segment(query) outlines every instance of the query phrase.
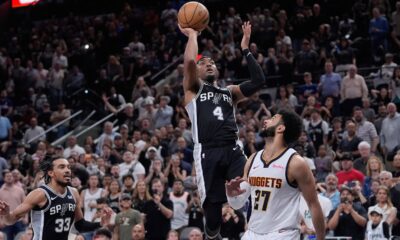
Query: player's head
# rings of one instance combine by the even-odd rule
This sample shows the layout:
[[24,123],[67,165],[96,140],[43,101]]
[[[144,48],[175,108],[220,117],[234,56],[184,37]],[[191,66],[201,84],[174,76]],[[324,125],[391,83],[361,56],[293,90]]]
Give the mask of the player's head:
[[290,110],[282,109],[277,113],[272,118],[265,120],[263,128],[261,135],[264,137],[274,137],[277,135],[281,135],[286,145],[290,144],[297,140],[300,136],[302,130],[303,124],[301,119],[298,114]]
[[207,82],[211,84],[218,79],[219,73],[215,64],[214,60],[213,60],[209,57],[201,57],[197,62],[198,75],[200,79]]
[[51,159],[45,160],[41,163],[40,168],[44,173],[44,176],[46,184],[50,182],[50,181],[54,181],[55,183],[65,187],[71,182],[71,170],[69,162],[66,159],[62,158],[53,158]]

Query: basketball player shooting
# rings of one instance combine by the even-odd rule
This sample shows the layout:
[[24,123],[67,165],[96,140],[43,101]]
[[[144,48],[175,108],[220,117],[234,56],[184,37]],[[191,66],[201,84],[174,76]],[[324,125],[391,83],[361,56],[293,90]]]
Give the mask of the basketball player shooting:
[[245,166],[243,178],[238,177],[226,183],[226,193],[228,197],[228,203],[235,209],[240,209],[251,195],[252,207],[252,213],[248,224],[248,228],[241,240],[275,239],[296,240],[300,239],[299,216],[300,193],[302,193],[311,211],[312,220],[316,231],[316,238],[320,240],[325,239],[325,234],[324,217],[316,193],[315,181],[311,171],[305,160],[293,149],[287,146],[299,138],[302,128],[302,120],[297,114],[292,111],[286,110],[281,110],[270,119],[264,121],[262,134],[266,141],[264,149],[253,154],[248,160]]
[[230,180],[237,176],[242,176],[246,158],[241,148],[237,145],[238,135],[238,128],[235,121],[235,106],[237,102],[255,93],[264,85],[265,79],[262,69],[248,49],[251,32],[251,25],[248,21],[242,25],[243,35],[241,47],[248,64],[251,79],[238,85],[231,85],[226,88],[218,88],[217,81],[219,73],[214,61],[210,57],[204,56],[196,62],[196,57],[198,53],[198,44],[197,39],[199,32],[193,29],[179,27],[181,31],[188,39],[184,55],[184,78],[183,82],[184,94],[184,103],[192,124],[192,132],[194,143],[194,155],[197,186],[205,214],[206,222],[205,231],[207,239],[220,239],[220,227],[222,219],[222,204],[226,202],[226,197],[224,185],[226,180]]
[[101,223],[95,223],[89,222],[83,219],[83,215],[79,201],[79,195],[76,189],[68,186],[71,180],[71,171],[69,163],[66,159],[60,158],[50,160],[46,160],[40,165],[41,169],[45,174],[45,185],[41,186],[29,193],[22,204],[17,207],[14,211],[10,212],[9,206],[5,201],[0,201],[0,214],[7,225],[12,225],[30,211],[31,215],[32,226],[34,233],[33,240],[46,240],[50,239],[63,240],[67,240],[69,232],[73,223],[75,222],[75,228],[81,232],[88,232],[109,224],[112,211],[110,208],[104,208]]

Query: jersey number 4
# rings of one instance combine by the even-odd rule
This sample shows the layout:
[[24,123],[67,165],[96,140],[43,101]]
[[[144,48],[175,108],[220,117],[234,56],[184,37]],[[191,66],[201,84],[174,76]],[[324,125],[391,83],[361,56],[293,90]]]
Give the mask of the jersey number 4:
[[69,218],[62,219],[64,218],[59,218],[55,220],[56,228],[55,227],[55,232],[59,233],[64,232],[68,232],[70,230],[71,218],[67,217]]
[[255,197],[254,210],[259,210],[266,211],[268,204],[271,192],[269,191],[264,191],[256,190],[255,193]]
[[217,106],[213,111],[213,115],[217,117],[217,119],[222,121],[223,119],[224,121],[223,114],[222,110],[220,106]]

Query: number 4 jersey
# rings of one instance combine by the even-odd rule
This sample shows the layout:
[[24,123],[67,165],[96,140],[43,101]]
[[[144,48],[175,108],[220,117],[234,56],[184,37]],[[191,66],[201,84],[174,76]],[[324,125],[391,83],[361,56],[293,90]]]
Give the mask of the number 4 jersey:
[[192,123],[192,130],[194,143],[210,143],[233,142],[237,141],[237,131],[238,131],[235,119],[235,112],[233,104],[231,92],[226,88],[219,88],[211,85],[205,82],[203,82],[196,96],[186,107],[189,116]]
[[66,187],[66,191],[62,196],[53,191],[50,187],[46,185],[39,186],[45,193],[47,199],[47,203],[41,208],[37,207],[32,209],[31,214],[32,227],[34,232],[33,240],[45,240],[49,239],[62,240],[67,240],[72,225],[74,220],[76,204],[76,201],[70,188],[71,187]]
[[299,189],[288,182],[287,171],[290,160],[297,152],[291,148],[288,148],[279,156],[266,163],[262,156],[263,150],[257,152],[250,166],[248,174],[248,181],[251,187],[251,191],[252,211],[248,226],[250,231],[260,234],[265,234],[275,232],[282,232],[286,230],[291,230],[298,229],[300,217],[299,211],[300,193]]

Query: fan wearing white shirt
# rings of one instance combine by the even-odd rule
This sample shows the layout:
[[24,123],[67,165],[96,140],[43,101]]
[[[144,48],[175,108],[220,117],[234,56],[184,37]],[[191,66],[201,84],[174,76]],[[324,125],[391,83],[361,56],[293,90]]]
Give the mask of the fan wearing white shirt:
[[139,162],[137,157],[131,152],[129,151],[125,151],[122,157],[122,158],[124,162],[120,164],[119,163],[120,173],[119,177],[120,176],[124,176],[130,172],[131,172],[132,176],[134,177],[135,183],[139,180],[143,180],[145,176],[145,169],[143,165]]
[[71,156],[73,152],[79,154],[77,155],[85,154],[85,150],[77,144],[77,140],[75,136],[69,136],[67,140],[67,146],[64,150],[63,154],[64,158],[67,158]]

